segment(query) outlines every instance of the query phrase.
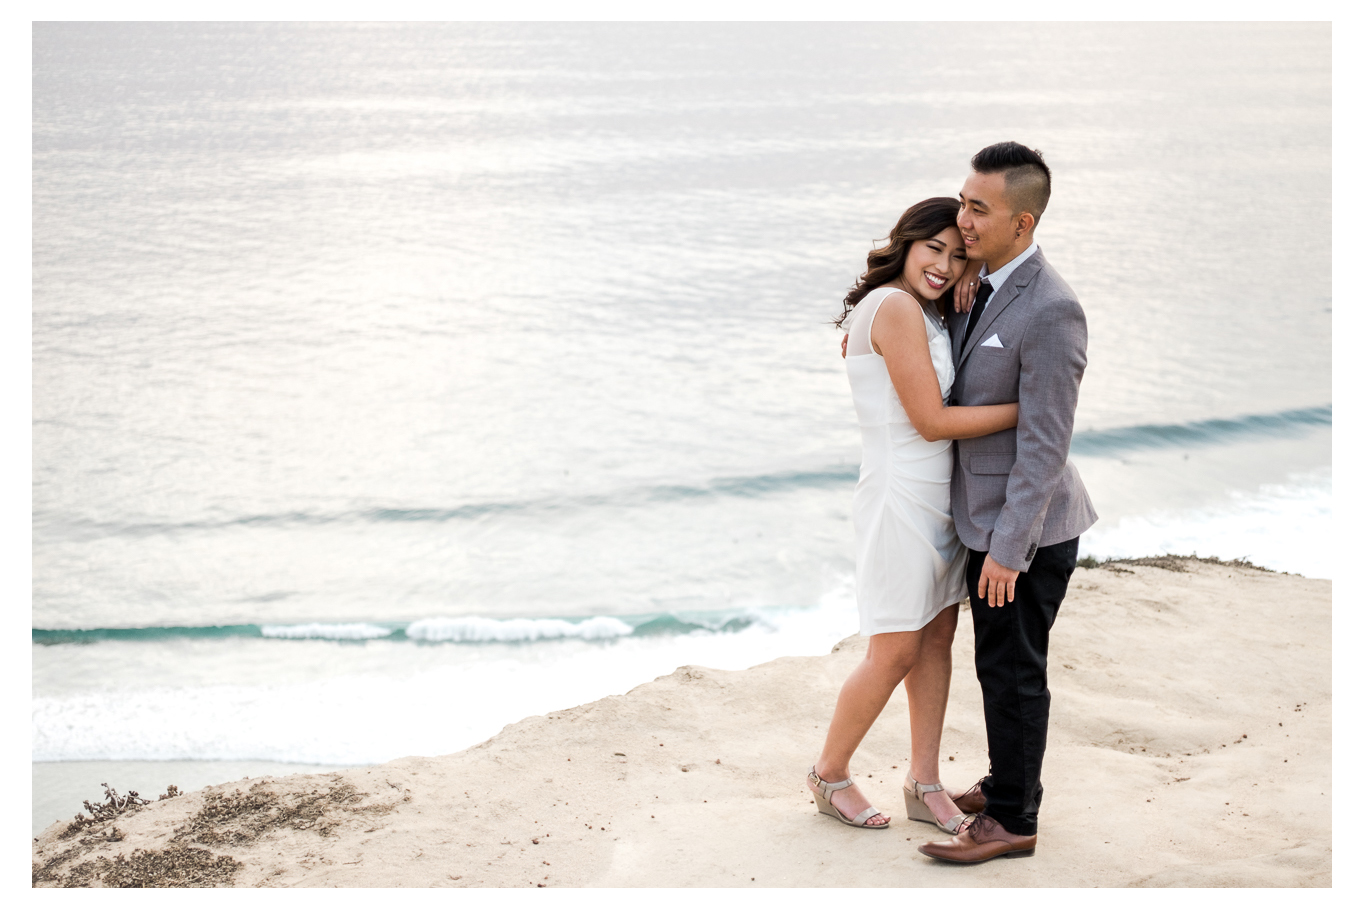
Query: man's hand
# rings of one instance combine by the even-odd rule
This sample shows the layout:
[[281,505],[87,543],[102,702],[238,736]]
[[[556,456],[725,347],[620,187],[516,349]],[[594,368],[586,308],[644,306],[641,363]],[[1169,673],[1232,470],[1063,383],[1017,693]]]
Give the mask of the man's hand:
[[1001,566],[987,553],[981,572],[978,585],[978,597],[986,599],[989,607],[1003,607],[1007,601],[1012,602],[1014,598],[1016,580],[1020,572]]
[[957,313],[967,313],[971,308],[980,285],[980,264],[969,262],[966,271],[954,288],[954,305]]
[[842,341],[841,346],[841,357],[846,359],[847,353],[847,348],[849,336],[845,334]]

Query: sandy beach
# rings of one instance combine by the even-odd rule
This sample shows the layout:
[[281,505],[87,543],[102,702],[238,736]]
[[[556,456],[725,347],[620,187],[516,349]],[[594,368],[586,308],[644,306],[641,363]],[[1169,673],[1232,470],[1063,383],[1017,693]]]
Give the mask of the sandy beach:
[[[1052,635],[1050,684],[1053,701],[1038,852],[1032,859],[962,867],[939,863],[915,852],[916,844],[942,837],[932,826],[905,820],[900,789],[909,756],[905,695],[898,691],[854,759],[863,791],[894,819],[888,832],[858,831],[818,815],[803,782],[845,677],[863,653],[862,639],[846,638],[828,656],[783,658],[735,673],[688,665],[622,695],[514,723],[481,745],[442,757],[415,757],[334,773],[241,781],[180,795],[87,827],[53,824],[33,841],[34,885],[144,885],[497,887],[1148,886],[1331,886],[1331,583],[1237,566],[1165,558],[1078,569]],[[942,765],[945,782],[965,786],[985,773],[987,761],[968,612],[959,627]]]

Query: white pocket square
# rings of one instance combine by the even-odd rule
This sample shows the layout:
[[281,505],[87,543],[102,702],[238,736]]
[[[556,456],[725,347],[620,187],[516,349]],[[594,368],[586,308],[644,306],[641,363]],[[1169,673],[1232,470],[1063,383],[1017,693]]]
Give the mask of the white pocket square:
[[981,343],[980,347],[1000,348],[1004,347],[997,334],[992,334],[988,339]]

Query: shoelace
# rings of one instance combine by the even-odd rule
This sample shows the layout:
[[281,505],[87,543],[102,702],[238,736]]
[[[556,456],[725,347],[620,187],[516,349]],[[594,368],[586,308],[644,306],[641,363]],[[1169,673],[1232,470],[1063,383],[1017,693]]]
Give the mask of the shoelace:
[[[983,777],[964,791],[960,799],[964,799],[971,795],[975,791],[980,791],[987,777]],[[984,796],[984,792],[982,792],[983,798]]]
[[967,833],[976,843],[984,843],[992,838],[991,836],[995,828],[999,827],[999,823],[987,816],[980,814],[973,814],[966,823],[962,833]]

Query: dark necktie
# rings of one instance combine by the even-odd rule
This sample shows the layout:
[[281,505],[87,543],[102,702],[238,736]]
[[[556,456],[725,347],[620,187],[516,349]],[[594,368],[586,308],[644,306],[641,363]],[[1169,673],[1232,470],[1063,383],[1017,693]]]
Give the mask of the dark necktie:
[[983,278],[975,298],[970,314],[963,340],[964,348],[971,335],[985,307],[985,303],[993,289],[988,278]]

